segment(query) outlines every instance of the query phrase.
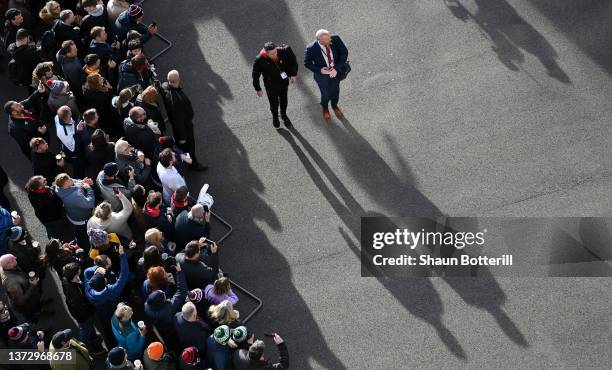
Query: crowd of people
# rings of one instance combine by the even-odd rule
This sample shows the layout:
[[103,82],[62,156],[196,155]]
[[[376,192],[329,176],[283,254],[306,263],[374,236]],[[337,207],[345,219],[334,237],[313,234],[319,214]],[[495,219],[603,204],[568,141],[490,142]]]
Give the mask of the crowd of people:
[[[219,247],[210,237],[212,197],[207,184],[192,195],[185,179],[186,171],[200,171],[208,168],[196,157],[192,103],[182,89],[180,74],[175,69],[167,73],[166,82],[161,82],[143,47],[157,32],[156,22],[144,26],[144,10],[138,2],[118,0],[76,0],[68,1],[13,0],[0,2],[6,9],[2,32],[7,76],[26,99],[5,102],[9,134],[30,162],[33,174],[25,185],[29,200],[50,241],[41,244],[33,239],[5,196],[0,197],[0,264],[6,302],[0,302],[0,344],[9,349],[56,353],[69,350],[76,358],[70,364],[51,359],[51,369],[92,369],[92,357],[103,358],[107,369],[288,369],[289,355],[283,340],[277,333],[267,333],[279,349],[280,363],[269,362],[264,343],[240,321],[238,296],[233,292],[229,278],[219,267]],[[53,311],[53,299],[64,299],[79,332],[64,328],[43,328],[40,322],[61,314]],[[42,282],[56,274],[62,283],[63,297],[43,299]],[[1,170],[0,182],[6,183],[6,174]]]

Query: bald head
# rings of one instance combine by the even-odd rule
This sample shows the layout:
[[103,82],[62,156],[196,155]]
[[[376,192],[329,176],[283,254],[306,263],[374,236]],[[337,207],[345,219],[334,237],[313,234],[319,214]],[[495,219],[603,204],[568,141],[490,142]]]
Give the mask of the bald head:
[[17,260],[15,256],[11,254],[6,254],[1,257],[0,258],[0,267],[5,270],[11,270],[16,268],[17,264]]

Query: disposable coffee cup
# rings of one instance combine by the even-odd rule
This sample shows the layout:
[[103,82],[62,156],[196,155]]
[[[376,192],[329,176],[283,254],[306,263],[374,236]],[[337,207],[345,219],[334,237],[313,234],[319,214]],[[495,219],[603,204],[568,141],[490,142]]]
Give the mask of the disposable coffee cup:
[[138,360],[134,360],[134,367],[136,368],[140,368],[141,364],[142,365],[141,361],[137,359]]
[[162,260],[164,260],[168,258],[168,253],[162,253],[161,258],[162,256]]
[[30,279],[34,279],[36,277],[36,273],[34,271],[30,271],[28,274],[28,275]]
[[139,329],[142,330],[145,328],[145,324],[144,321],[138,321],[138,323],[137,324]]
[[11,217],[14,219],[18,218],[19,216],[18,212],[16,211],[12,211],[11,213]]

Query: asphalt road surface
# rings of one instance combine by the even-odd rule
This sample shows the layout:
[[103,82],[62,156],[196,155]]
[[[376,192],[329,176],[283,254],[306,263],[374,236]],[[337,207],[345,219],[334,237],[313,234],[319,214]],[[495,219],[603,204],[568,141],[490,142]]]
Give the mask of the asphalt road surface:
[[[610,216],[612,177],[612,111],[610,107],[612,62],[612,8],[609,1],[477,0],[447,4],[442,1],[306,1],[252,0],[248,1],[150,0],[145,2],[145,22],[158,21],[160,32],[174,42],[174,47],[155,63],[162,75],[174,67],[181,72],[185,89],[195,104],[198,153],[210,166],[209,172],[191,174],[188,181],[194,189],[207,181],[216,200],[214,209],[234,226],[234,232],[221,247],[222,266],[235,280],[263,299],[264,307],[247,325],[259,334],[274,330],[286,338],[293,369],[377,369],[446,367],[513,368],[604,368],[610,366],[612,282],[609,278],[505,278],[472,279],[432,278],[393,280],[360,277],[359,249],[360,217],[367,215],[398,216],[441,213],[456,216]],[[339,33],[349,48],[353,71],[341,87],[341,102],[347,119],[326,124],[321,120],[317,90],[311,74],[300,68],[300,81],[290,88],[289,114],[297,130],[273,130],[265,97],[257,98],[250,82],[251,63],[266,40],[289,43],[302,59],[302,50],[320,27]],[[30,173],[28,164],[6,133],[0,138],[3,151],[0,161],[13,182],[10,190],[28,220],[35,219],[21,189]],[[15,93],[3,87],[1,98],[15,97]],[[35,235],[43,235],[34,221],[29,224]],[[276,357],[270,341],[267,356]],[[162,44],[150,44],[148,54]]]

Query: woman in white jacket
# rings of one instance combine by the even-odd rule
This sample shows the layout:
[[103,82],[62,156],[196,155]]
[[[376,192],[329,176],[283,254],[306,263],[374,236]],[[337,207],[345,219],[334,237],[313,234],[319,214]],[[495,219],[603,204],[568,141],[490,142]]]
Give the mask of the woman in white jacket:
[[130,228],[127,223],[127,221],[131,214],[133,209],[131,202],[127,199],[123,193],[120,192],[115,194],[118,197],[122,204],[122,210],[118,212],[113,212],[110,203],[106,201],[99,204],[94,210],[94,215],[89,220],[87,224],[87,229],[89,230],[95,228],[102,229],[110,233],[115,233],[128,239],[131,240],[133,236]]

